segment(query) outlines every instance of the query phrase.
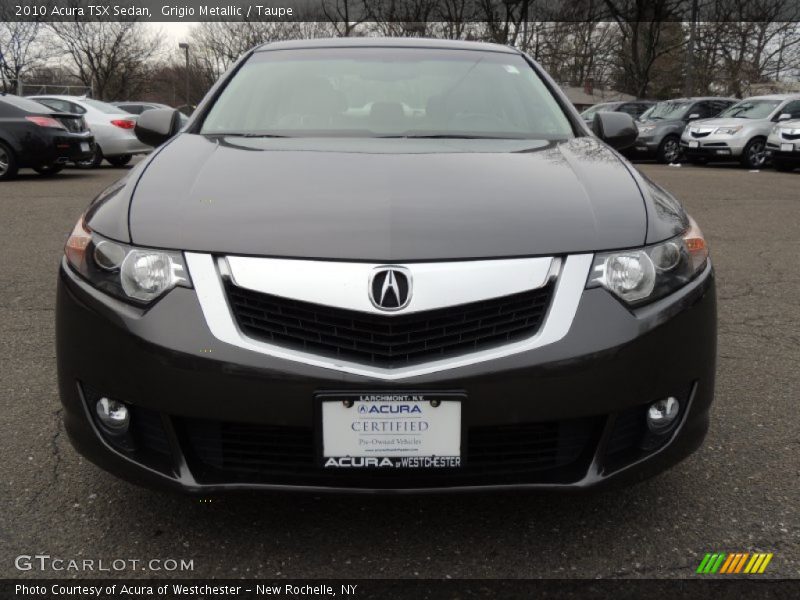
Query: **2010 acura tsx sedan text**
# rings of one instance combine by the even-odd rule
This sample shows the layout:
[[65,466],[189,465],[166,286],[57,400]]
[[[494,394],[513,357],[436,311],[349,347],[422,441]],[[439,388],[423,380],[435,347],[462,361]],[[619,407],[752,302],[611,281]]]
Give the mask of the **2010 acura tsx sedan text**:
[[212,89],[184,128],[171,109],[147,111],[137,123],[137,136],[158,148],[91,203],[67,241],[58,284],[57,345],[60,390],[67,430],[76,449],[103,468],[141,484],[201,493],[244,488],[404,491],[504,488],[580,489],[648,477],[683,459],[700,445],[707,430],[715,380],[716,312],[714,277],[703,233],[675,199],[636,170],[612,148],[633,144],[637,131],[629,114],[598,112],[590,131],[551,79],[530,58],[511,48],[487,44],[424,40],[345,39],[271,43],[248,52]]

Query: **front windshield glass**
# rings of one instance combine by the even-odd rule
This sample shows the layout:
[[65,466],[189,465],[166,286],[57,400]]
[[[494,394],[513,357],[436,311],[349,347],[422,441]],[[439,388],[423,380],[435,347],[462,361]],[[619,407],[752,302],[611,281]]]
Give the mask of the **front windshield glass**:
[[639,121],[645,121],[649,119],[656,105],[653,105],[642,113],[638,118]]
[[266,51],[256,53],[230,81],[204,120],[201,133],[219,135],[365,137],[433,137],[527,139],[565,139],[573,135],[569,121],[545,85],[520,55],[502,53],[451,50],[376,48]]
[[[689,102],[666,101],[658,103],[648,111],[647,120],[662,120],[683,119],[691,103]],[[644,114],[641,119],[644,120]]]
[[778,100],[744,100],[727,109],[718,115],[718,118],[737,118],[760,119],[767,118],[780,103]]

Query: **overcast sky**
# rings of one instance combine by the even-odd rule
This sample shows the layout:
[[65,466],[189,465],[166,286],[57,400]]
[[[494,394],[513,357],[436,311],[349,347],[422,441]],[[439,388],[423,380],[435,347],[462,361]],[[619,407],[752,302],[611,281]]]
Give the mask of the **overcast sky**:
[[197,23],[191,22],[182,22],[178,23],[174,22],[163,22],[154,24],[153,26],[162,30],[169,40],[176,44],[187,39],[190,27]]

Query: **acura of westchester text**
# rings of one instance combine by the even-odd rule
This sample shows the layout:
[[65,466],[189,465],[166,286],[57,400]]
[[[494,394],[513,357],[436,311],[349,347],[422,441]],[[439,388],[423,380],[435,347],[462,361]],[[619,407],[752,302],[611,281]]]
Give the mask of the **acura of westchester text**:
[[419,39],[345,38],[268,43],[249,51],[214,85],[185,126],[174,109],[147,110],[136,120],[136,136],[156,149],[92,202],[69,236],[59,272],[56,317],[58,375],[66,429],[75,448],[102,468],[139,484],[202,494],[238,489],[292,489],[361,492],[407,492],[521,488],[582,489],[641,480],[674,465],[700,446],[707,432],[715,382],[716,300],[714,272],[702,229],[673,196],[632,167],[618,151],[634,145],[638,132],[630,114],[598,111],[588,126],[548,75],[528,56],[510,47],[484,43]]

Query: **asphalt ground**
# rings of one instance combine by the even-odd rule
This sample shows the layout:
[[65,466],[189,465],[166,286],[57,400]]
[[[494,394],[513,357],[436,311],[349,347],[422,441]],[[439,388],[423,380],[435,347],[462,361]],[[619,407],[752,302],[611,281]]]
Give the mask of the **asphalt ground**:
[[75,453],[64,435],[57,392],[54,353],[54,309],[56,272],[66,235],[92,197],[121,174],[120,169],[72,170],[48,180],[26,171],[19,179],[0,186],[0,577],[90,577],[109,573],[17,571],[16,556],[39,553],[66,559],[192,560],[191,572],[124,570],[118,576],[347,578],[440,577],[503,578],[550,577],[691,577],[705,552],[763,551],[775,553],[765,576],[800,578],[800,187],[800,173],[750,172],[731,165],[706,167],[644,165],[639,168],[681,198],[709,238],[718,276],[719,308],[718,385],[710,433],[702,450],[665,474],[630,488],[589,495],[562,495],[519,493],[410,497],[352,497],[285,494],[251,494],[214,498],[209,502],[140,489],[98,469]]

